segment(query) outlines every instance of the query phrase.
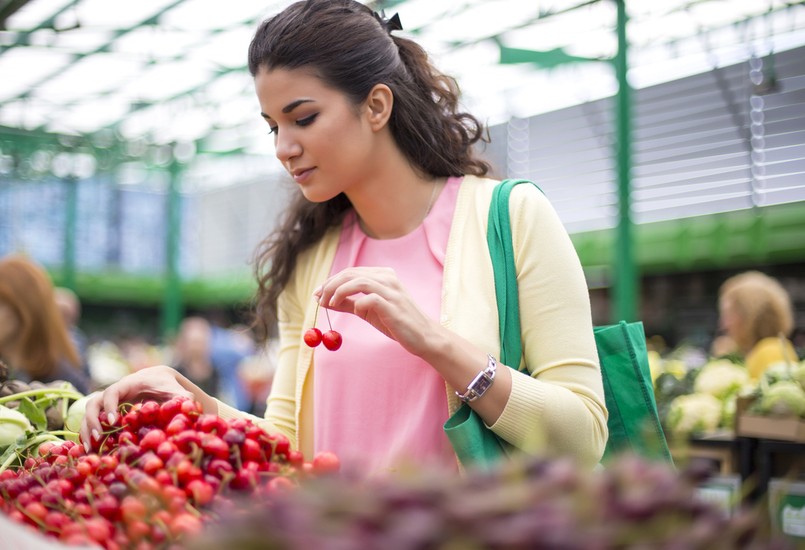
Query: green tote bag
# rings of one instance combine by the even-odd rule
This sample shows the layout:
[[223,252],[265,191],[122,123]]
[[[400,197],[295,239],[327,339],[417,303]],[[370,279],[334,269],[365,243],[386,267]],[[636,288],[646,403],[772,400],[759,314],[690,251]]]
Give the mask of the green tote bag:
[[[671,457],[659,419],[651,381],[642,322],[621,322],[614,325],[595,327],[594,332],[602,374],[606,404],[609,412],[608,423],[609,437],[602,461],[606,462],[621,453],[627,452],[651,459],[671,462]],[[513,186],[524,183],[535,185],[527,180],[505,180],[495,187],[489,213],[487,240],[494,272],[495,287],[500,324],[501,362],[506,365],[519,365],[522,352],[518,292],[509,213],[509,197]],[[488,468],[509,454],[511,447],[485,426],[482,419],[468,405],[464,404],[445,422],[444,429],[461,463],[466,467]]]

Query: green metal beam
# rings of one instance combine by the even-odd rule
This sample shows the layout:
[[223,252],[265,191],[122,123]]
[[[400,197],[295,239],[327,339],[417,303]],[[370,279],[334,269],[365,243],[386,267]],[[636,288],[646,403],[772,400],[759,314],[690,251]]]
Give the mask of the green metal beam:
[[71,0],[53,13],[34,28],[26,31],[18,32],[13,42],[9,44],[0,47],[0,56],[11,49],[18,46],[24,46],[29,44],[30,36],[37,31],[45,29],[55,29],[55,23],[58,17],[74,7],[81,0]]
[[616,98],[616,140],[618,215],[617,235],[614,258],[615,272],[613,288],[613,308],[611,314],[614,323],[621,320],[634,321],[637,317],[637,304],[639,293],[639,277],[633,255],[633,226],[631,216],[632,120],[631,110],[632,92],[628,79],[628,43],[626,30],[628,18],[624,0],[615,0],[617,7],[617,26],[618,48],[614,63],[618,85],[618,92]]
[[[639,231],[634,234],[634,258],[640,273],[651,274],[734,268],[746,268],[759,265],[805,262],[805,201],[638,225]],[[585,269],[596,272],[606,272],[606,286],[610,286],[613,266],[611,260],[616,247],[617,229],[572,233],[571,238]]]
[[65,218],[64,241],[64,255],[63,262],[64,268],[62,286],[75,291],[76,251],[76,236],[78,201],[78,182],[75,176],[70,175],[63,179],[66,193]]
[[180,183],[182,169],[179,162],[173,157],[169,166],[170,179],[167,200],[167,213],[166,258],[165,289],[162,308],[162,335],[169,340],[177,331],[183,314],[183,310],[179,269],[179,257],[181,230],[181,210]]
[[[143,26],[155,24],[161,15],[165,13],[184,2],[186,0],[176,0],[163,7],[154,14],[139,22],[126,28],[116,30],[112,39],[99,46],[93,50],[81,53],[73,54],[73,63],[98,53],[102,53],[110,51],[116,40],[121,37],[126,35]],[[64,67],[60,67],[30,84],[27,91],[23,93],[0,102],[0,107],[12,101],[26,98],[30,95],[30,91],[37,89],[58,76],[64,71]]]

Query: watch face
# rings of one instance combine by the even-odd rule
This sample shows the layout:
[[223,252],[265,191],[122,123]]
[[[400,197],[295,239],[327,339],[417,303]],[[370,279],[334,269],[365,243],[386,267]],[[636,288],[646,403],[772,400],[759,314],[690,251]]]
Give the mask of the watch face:
[[472,388],[478,397],[484,394],[486,390],[490,387],[492,383],[492,379],[488,377],[484,376],[477,381],[473,388]]

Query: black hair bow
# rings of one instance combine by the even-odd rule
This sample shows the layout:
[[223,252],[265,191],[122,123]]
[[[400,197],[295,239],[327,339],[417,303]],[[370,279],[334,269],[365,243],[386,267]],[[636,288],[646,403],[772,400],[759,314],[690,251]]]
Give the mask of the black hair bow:
[[403,30],[403,28],[400,20],[399,13],[395,13],[391,18],[387,19],[385,17],[385,12],[381,10],[381,13],[373,12],[374,16],[381,24],[385,28],[387,32],[398,31]]

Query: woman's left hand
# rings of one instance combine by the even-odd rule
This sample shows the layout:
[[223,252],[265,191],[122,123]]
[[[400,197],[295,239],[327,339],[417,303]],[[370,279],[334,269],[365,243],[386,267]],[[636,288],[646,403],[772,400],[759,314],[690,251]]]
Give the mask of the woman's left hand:
[[351,267],[343,270],[330,278],[314,292],[314,297],[320,300],[321,307],[353,314],[363,319],[384,334],[400,343],[406,350],[415,355],[422,356],[427,350],[427,336],[434,334],[440,326],[437,322],[425,315],[415,303],[401,283],[393,269],[382,267]]

